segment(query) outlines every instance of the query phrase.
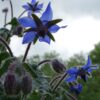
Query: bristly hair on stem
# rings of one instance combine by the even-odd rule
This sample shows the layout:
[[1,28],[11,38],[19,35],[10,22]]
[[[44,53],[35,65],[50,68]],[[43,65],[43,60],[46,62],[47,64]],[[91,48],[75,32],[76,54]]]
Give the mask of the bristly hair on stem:
[[67,73],[64,73],[57,83],[52,90],[53,91],[55,91],[61,83],[65,78],[67,75]]
[[56,83],[58,79],[61,78],[61,75],[58,75],[54,77],[50,82],[50,86],[54,86],[52,85],[55,84],[55,81]]
[[22,15],[27,11],[25,10],[18,16],[18,20],[21,16],[22,18]]
[[41,65],[45,63],[51,62],[51,60],[44,60],[40,62],[39,62],[37,66],[39,67]]
[[26,60],[29,50],[31,46],[31,43],[29,43],[26,49],[22,62],[24,62]]
[[4,43],[4,45],[8,50],[12,58],[13,57],[14,57],[12,52],[7,42],[0,36],[0,43],[1,41],[3,45]]
[[[65,78],[67,75],[67,73],[64,73],[62,76],[62,78],[61,76],[59,80],[52,90],[54,92],[58,87]],[[68,92],[66,90],[66,94],[73,100],[77,100],[75,97]]]

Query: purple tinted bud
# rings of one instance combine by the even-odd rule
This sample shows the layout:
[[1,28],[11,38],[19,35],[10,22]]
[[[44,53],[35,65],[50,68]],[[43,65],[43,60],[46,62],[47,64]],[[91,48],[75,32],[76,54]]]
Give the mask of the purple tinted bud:
[[8,72],[6,76],[5,77],[4,85],[5,93],[8,95],[17,95],[19,93],[20,89],[20,88],[16,75],[13,73]]
[[60,73],[66,72],[65,71],[66,69],[64,65],[56,59],[55,59],[51,62],[52,64],[52,66],[55,72]]
[[17,25],[19,26],[15,27],[13,31],[14,35],[16,35],[20,36],[21,35],[23,31],[23,27],[21,25]]
[[23,76],[22,78],[21,87],[24,95],[25,94],[26,95],[30,93],[32,89],[32,81],[31,77],[27,74]]

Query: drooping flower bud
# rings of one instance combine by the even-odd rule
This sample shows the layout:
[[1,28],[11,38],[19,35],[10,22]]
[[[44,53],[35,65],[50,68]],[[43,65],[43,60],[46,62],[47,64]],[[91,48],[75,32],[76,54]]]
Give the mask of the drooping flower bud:
[[32,89],[32,81],[31,76],[30,76],[27,74],[25,74],[22,78],[21,87],[23,94],[26,95],[30,93]]
[[4,85],[5,93],[8,95],[17,95],[18,94],[20,90],[20,86],[16,76],[15,73],[11,73],[9,71],[5,77]]
[[16,35],[21,36],[22,35],[23,27],[20,25],[16,26],[13,30],[13,34]]
[[56,59],[54,59],[54,61],[53,59],[51,63],[53,68],[55,72],[60,73],[66,72],[65,71],[66,69],[64,65]]

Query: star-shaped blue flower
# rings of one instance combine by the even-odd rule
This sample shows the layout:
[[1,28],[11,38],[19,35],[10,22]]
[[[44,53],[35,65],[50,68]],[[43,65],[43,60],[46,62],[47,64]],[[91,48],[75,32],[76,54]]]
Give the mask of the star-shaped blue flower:
[[28,3],[24,5],[23,4],[23,8],[27,11],[29,12],[27,13],[33,13],[31,12],[37,13],[41,12],[40,11],[43,7],[43,3],[39,4],[36,0],[32,0],[31,3]]
[[65,72],[69,73],[68,74],[68,78],[65,80],[68,82],[75,82],[77,79],[79,75],[86,83],[87,78],[91,73],[92,71],[98,69],[98,66],[96,65],[92,65],[92,63],[90,58],[88,55],[88,59],[86,64],[80,68],[75,67],[71,68]]
[[73,84],[75,85],[71,85],[70,88],[71,92],[73,92],[77,94],[78,96],[82,91],[82,87],[83,89],[82,84]]
[[52,34],[50,33],[54,33],[57,32],[60,28],[64,28],[62,27],[57,26],[59,25],[55,25],[62,20],[60,19],[58,19],[52,20],[53,14],[51,6],[51,3],[49,3],[46,9],[40,18],[34,14],[32,14],[32,17],[24,17],[19,19],[19,23],[24,27],[29,29],[26,30],[26,32],[23,38],[23,44],[32,42],[33,40],[34,44],[39,38],[39,41],[42,42],[42,41],[47,43],[50,44],[51,38],[54,42],[55,40]]

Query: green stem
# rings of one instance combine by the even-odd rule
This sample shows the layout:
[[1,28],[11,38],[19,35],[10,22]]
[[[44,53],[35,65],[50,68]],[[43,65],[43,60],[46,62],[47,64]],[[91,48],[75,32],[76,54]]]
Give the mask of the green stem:
[[57,76],[56,76],[51,80],[50,85],[51,87],[53,85],[55,81],[57,81],[60,77],[61,79],[61,75]]
[[64,73],[64,74],[57,83],[52,90],[53,91],[55,91],[64,79],[67,75],[67,73]]
[[27,11],[25,10],[19,15],[18,19]]
[[13,17],[13,8],[12,1],[10,0],[9,1],[11,9],[11,20]]
[[39,62],[37,66],[39,66],[43,64],[51,61],[52,60],[44,60],[40,62],[40,64]]
[[31,45],[31,43],[29,43],[26,49],[22,62],[24,62],[26,59]]
[[67,96],[68,96],[73,100],[77,100],[77,98],[69,93],[70,92],[66,91]]
[[13,54],[7,42],[0,36],[0,40],[8,50],[11,56],[13,57]]

